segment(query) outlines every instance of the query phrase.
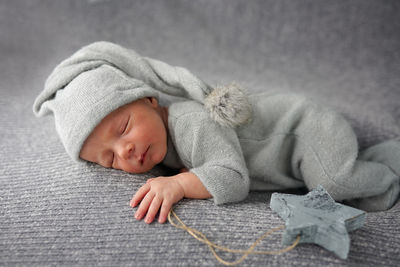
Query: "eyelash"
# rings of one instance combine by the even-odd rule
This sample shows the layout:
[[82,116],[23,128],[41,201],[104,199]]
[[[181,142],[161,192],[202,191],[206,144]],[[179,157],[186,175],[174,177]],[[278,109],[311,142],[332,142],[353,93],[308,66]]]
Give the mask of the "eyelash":
[[121,134],[124,134],[127,129],[128,123],[129,125],[130,117],[128,117],[128,119]]

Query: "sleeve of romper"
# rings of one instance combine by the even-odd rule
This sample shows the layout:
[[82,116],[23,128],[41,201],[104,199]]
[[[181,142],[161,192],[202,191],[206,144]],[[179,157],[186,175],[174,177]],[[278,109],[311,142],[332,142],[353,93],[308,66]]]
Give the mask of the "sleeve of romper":
[[230,128],[221,126],[212,120],[206,112],[194,112],[182,115],[176,121],[175,133],[177,138],[177,145],[185,165],[189,167],[189,171],[195,174],[201,181],[212,196],[215,204],[220,204],[241,201],[247,197],[250,183],[247,169],[238,138],[235,131]]

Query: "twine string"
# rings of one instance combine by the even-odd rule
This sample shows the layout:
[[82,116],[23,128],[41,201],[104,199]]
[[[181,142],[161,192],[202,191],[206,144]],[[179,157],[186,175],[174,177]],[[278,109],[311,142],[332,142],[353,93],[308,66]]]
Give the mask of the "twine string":
[[[298,245],[300,241],[300,236],[299,234],[293,244],[285,248],[279,250],[271,251],[254,251],[255,247],[263,240],[274,232],[284,229],[283,225],[278,227],[272,228],[262,235],[246,250],[230,249],[230,248],[218,245],[212,242],[201,232],[188,226],[179,218],[175,212],[171,209],[168,214],[168,222],[177,228],[185,230],[187,232],[199,241],[207,245],[210,249],[216,259],[222,264],[230,266],[238,264],[248,257],[251,254],[259,254],[278,255],[290,251]],[[221,258],[216,251],[216,249],[227,252],[237,254],[244,254],[238,260],[234,261],[226,261]]]

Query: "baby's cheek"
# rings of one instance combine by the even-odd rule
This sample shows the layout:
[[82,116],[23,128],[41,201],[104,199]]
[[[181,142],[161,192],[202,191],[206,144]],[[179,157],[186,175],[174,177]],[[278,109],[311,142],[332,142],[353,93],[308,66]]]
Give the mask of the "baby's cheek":
[[161,153],[154,153],[151,157],[151,162],[153,165],[157,164],[161,162],[163,158]]
[[152,161],[155,165],[161,163],[164,159],[167,153],[167,148],[166,144],[162,144],[155,153],[152,154]]

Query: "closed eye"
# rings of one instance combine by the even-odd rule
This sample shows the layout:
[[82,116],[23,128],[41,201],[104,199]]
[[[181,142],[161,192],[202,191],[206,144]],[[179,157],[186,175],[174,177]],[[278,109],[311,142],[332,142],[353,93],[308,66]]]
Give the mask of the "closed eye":
[[126,131],[127,130],[130,119],[130,116],[129,116],[124,126],[121,134],[124,134]]

